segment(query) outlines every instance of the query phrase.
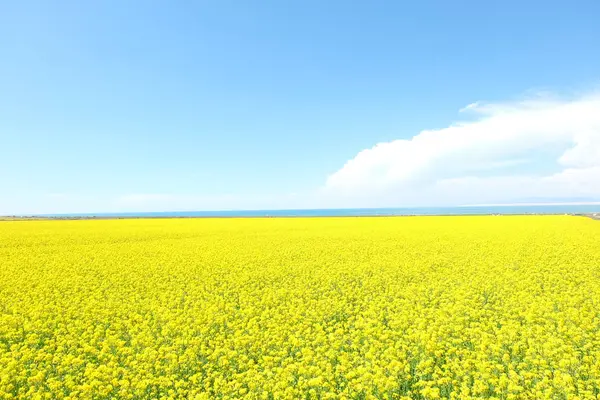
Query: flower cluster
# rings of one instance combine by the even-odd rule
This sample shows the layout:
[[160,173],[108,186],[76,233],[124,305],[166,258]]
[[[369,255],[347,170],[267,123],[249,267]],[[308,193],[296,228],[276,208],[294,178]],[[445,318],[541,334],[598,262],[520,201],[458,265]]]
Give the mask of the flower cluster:
[[0,221],[0,399],[143,399],[230,399],[239,398],[262,399],[596,399],[600,395],[600,222],[580,217],[557,216],[491,217],[322,218],[101,220],[87,221]]

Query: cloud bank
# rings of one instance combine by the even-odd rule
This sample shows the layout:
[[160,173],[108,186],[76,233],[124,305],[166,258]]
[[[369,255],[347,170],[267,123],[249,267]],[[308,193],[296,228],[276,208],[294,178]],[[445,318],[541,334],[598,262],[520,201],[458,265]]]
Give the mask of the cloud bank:
[[600,93],[569,99],[554,98],[547,95],[514,102],[485,104],[478,101],[459,110],[466,119],[443,129],[422,131],[411,138],[382,143],[361,151],[327,179],[324,192],[331,196],[335,194],[355,205],[408,205],[451,204],[514,201],[527,198],[541,198],[566,199],[575,197],[600,198]]
[[8,193],[0,198],[0,215],[18,214],[218,210],[368,207],[443,206],[477,204],[567,202],[600,202],[600,92],[567,99],[545,95],[518,101],[499,103],[474,102],[459,110],[462,120],[442,129],[424,130],[412,137],[378,144],[360,152],[327,178],[323,187],[296,193],[237,193],[233,187],[231,194],[201,193],[48,193]]

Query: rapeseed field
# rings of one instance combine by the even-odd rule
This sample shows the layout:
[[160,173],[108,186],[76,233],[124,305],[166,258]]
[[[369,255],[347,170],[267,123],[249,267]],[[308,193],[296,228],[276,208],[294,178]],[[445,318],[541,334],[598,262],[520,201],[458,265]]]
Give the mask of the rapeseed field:
[[77,221],[0,221],[0,398],[11,399],[420,399],[600,399],[600,221],[570,216],[504,216],[500,217],[449,217],[95,220]]

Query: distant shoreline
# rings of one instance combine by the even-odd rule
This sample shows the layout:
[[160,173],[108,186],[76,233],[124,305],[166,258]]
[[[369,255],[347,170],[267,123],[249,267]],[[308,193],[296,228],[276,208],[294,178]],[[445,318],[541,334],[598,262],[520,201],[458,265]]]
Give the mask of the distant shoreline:
[[600,204],[571,205],[561,204],[551,204],[553,205],[484,206],[416,207],[358,208],[328,209],[277,209],[194,211],[136,212],[79,213],[14,215],[0,216],[4,220],[96,220],[119,219],[145,219],[218,218],[300,218],[365,217],[420,216],[439,216],[486,215],[490,216],[501,215],[584,215],[596,218],[600,213]]
[[312,219],[319,218],[375,218],[420,217],[486,217],[497,216],[495,217],[512,216],[577,216],[590,218],[596,220],[600,220],[600,213],[529,213],[499,214],[491,213],[485,214],[410,214],[368,215],[293,215],[271,216],[210,216],[17,216],[0,216],[0,222],[17,221],[63,221],[96,220],[130,220],[153,219],[289,219],[308,218]]

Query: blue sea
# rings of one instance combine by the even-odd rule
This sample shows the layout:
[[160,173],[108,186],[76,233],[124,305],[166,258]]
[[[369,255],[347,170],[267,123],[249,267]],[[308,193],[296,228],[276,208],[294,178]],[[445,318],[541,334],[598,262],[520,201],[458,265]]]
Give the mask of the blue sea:
[[47,214],[43,217],[96,217],[100,218],[155,217],[292,217],[330,217],[353,216],[393,216],[442,215],[485,215],[496,214],[500,215],[523,214],[579,214],[600,213],[600,204],[582,205],[559,205],[511,205],[477,206],[443,207],[417,207],[395,208],[359,208],[337,209],[300,209],[278,210],[247,210],[225,211],[193,211],[171,212],[135,212],[113,213]]

